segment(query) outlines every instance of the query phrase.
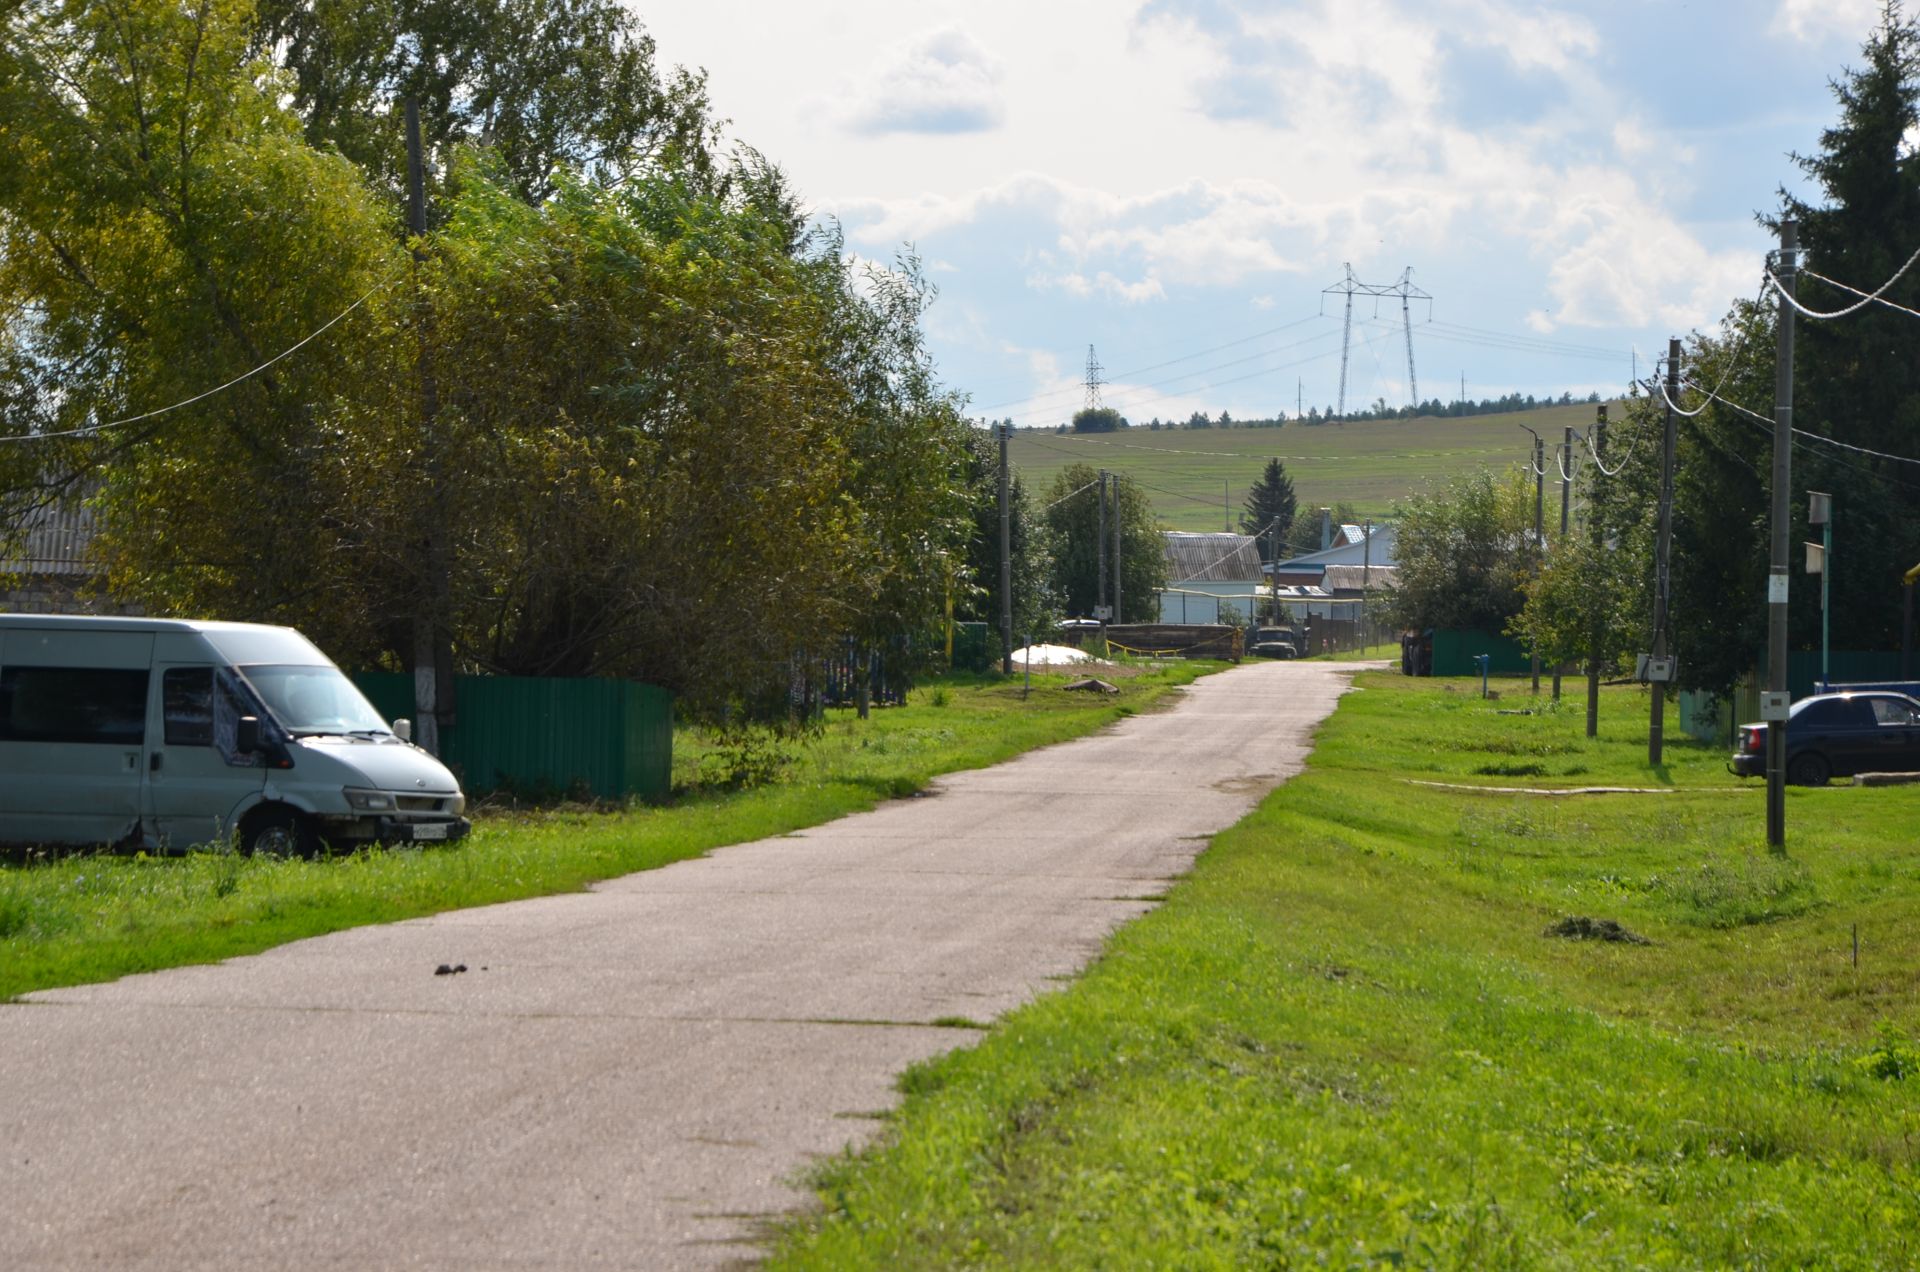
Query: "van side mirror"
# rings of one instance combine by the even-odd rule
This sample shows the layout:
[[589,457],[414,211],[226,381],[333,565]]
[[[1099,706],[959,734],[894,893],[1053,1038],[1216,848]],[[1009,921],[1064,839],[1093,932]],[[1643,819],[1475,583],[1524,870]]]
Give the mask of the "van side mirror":
[[411,721],[403,718],[392,721],[392,732],[397,739],[404,743],[410,743],[412,739]]
[[256,716],[240,716],[237,722],[236,727],[235,749],[241,755],[257,753],[260,748],[260,722]]

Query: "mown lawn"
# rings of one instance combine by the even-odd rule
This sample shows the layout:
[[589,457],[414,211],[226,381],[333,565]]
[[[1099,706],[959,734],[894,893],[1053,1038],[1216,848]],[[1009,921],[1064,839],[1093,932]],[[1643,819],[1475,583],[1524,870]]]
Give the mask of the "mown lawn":
[[[1084,734],[1152,704],[1217,664],[1185,663],[1118,677],[1118,696],[1065,692],[1063,675],[1036,674],[1030,697],[1019,679],[949,677],[914,691],[905,707],[877,709],[863,722],[850,710],[833,710],[815,736],[777,752],[730,750],[692,729],[676,737],[676,797],[669,805],[609,810],[477,810],[473,835],[454,846],[370,851],[324,860],[246,858],[211,848],[172,858],[94,853],[56,858],[24,853],[0,861],[0,1002],[38,988],[110,980],[134,972],[223,959],[341,928],[580,888],[599,880],[696,856],[711,849],[811,826],[918,789],[938,773],[993,764],[1025,750]],[[743,774],[769,779],[744,789],[728,787]]]
[[[1671,741],[1660,772],[1646,767],[1644,695],[1609,689],[1598,742],[1585,741],[1580,703],[1528,716],[1524,683],[1485,703],[1463,684],[1367,674],[1325,727],[1308,771],[1215,841],[1162,908],[1119,933],[1084,979],[1001,1020],[980,1044],[909,1071],[904,1104],[879,1148],[822,1169],[819,1211],[788,1228],[773,1267],[1120,1267],[1911,1268],[1920,1260],[1920,902],[1920,788],[1790,790],[1788,856],[1765,851],[1762,788],[1727,776],[1720,749]],[[1468,791],[1414,781],[1473,786],[1637,785],[1674,793],[1552,796]],[[1650,944],[1548,936],[1567,919],[1611,920]]]

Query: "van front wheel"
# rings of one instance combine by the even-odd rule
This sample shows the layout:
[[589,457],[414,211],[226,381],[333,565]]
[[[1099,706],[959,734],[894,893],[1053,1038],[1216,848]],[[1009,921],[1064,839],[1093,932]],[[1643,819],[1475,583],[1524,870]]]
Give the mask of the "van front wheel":
[[310,820],[296,810],[280,805],[270,805],[257,810],[242,824],[241,851],[247,855],[289,856],[313,856],[319,847],[319,839]]

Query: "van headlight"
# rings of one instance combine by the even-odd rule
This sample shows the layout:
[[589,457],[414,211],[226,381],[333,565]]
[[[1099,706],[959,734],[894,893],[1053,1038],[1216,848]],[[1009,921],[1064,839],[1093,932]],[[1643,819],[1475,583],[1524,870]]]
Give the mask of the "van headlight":
[[463,794],[455,794],[445,801],[446,811],[456,816],[464,813],[467,802]]
[[396,808],[395,797],[386,792],[376,790],[346,787],[342,790],[350,808],[364,812],[390,812]]

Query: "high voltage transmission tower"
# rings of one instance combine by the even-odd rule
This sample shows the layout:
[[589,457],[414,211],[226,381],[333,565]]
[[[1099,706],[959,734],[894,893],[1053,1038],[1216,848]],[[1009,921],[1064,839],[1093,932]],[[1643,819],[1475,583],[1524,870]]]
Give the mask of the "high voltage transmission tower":
[[1341,367],[1336,419],[1344,419],[1344,402],[1348,376],[1354,295],[1370,296],[1376,298],[1375,317],[1379,312],[1378,299],[1396,296],[1401,300],[1409,376],[1409,400],[1412,405],[1418,406],[1417,381],[1411,335],[1410,303],[1414,298],[1428,301],[1430,318],[1432,296],[1411,284],[1411,266],[1406,268],[1397,282],[1390,285],[1365,284],[1356,278],[1349,263],[1345,265],[1345,279],[1323,290],[1323,295],[1336,294],[1344,296],[1344,313]]
[[1089,343],[1085,371],[1086,411],[1100,411],[1102,405],[1100,389],[1103,382],[1101,377],[1103,369],[1097,358],[1094,346]]

